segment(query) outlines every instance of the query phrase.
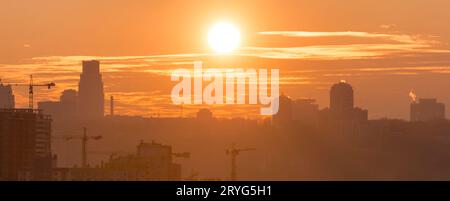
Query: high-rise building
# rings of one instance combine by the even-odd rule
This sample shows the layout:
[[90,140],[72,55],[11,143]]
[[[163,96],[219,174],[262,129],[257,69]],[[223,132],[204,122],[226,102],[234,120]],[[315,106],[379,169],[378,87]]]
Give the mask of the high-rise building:
[[15,97],[14,97],[11,85],[6,85],[0,84],[0,108],[10,109],[15,108]]
[[73,89],[68,89],[63,91],[60,97],[60,106],[61,110],[64,114],[62,115],[66,118],[72,118],[76,116],[77,110],[77,106],[78,98],[77,91]]
[[344,81],[335,84],[331,87],[330,94],[330,105],[329,110],[325,110],[321,113],[323,113],[327,119],[340,120],[363,121],[368,119],[368,111],[360,108],[354,107],[354,92],[352,86]]
[[336,84],[335,84],[331,87],[330,94],[330,110],[336,112],[342,112],[346,110],[351,109],[354,107],[353,88],[349,84],[344,81],[342,81]]
[[309,125],[317,125],[319,117],[319,107],[317,103],[316,103],[314,99],[298,99],[293,101],[292,106],[292,119],[302,124]]
[[51,153],[51,118],[47,115],[42,114],[41,110],[25,109],[0,109],[0,180],[47,180],[51,179],[52,158]]
[[60,97],[60,101],[46,101],[38,102],[38,108],[42,110],[45,114],[51,115],[53,119],[57,122],[60,120],[65,120],[72,119],[76,117],[77,111],[77,91],[72,89],[68,89],[63,91]]
[[80,77],[78,95],[78,115],[83,119],[87,119],[98,118],[103,117],[104,113],[104,93],[102,77],[100,73],[100,62],[95,60],[89,61],[83,61],[82,64],[83,69]]
[[419,102],[415,102],[411,103],[410,108],[410,120],[413,121],[430,121],[434,120],[445,119],[445,106],[443,103],[439,103],[438,104],[437,99],[432,98],[428,99],[420,98]]
[[279,98],[279,108],[278,113],[272,116],[272,122],[276,125],[288,125],[292,124],[299,125],[297,124],[306,125],[316,125],[318,121],[319,113],[318,105],[316,104],[314,99],[293,99],[283,94]]

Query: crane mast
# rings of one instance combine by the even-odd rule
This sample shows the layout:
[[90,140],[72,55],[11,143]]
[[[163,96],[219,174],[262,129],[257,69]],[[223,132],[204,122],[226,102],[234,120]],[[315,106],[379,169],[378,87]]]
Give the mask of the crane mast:
[[57,85],[53,82],[41,84],[34,84],[33,79],[33,75],[30,75],[30,77],[29,84],[12,83],[8,83],[9,85],[14,86],[27,86],[29,91],[28,92],[29,96],[28,105],[29,109],[33,109],[34,107],[34,87],[46,87],[49,89],[56,86]]
[[81,166],[82,168],[86,168],[88,164],[87,163],[87,144],[89,140],[98,140],[102,139],[102,136],[101,135],[93,136],[88,136],[87,133],[87,128],[85,127],[83,127],[83,134],[81,135],[61,135],[53,136],[51,137],[58,138],[62,138],[66,140],[80,139],[81,141]]
[[226,150],[226,154],[229,155],[230,155],[231,160],[230,173],[230,178],[232,181],[236,181],[237,177],[237,168],[236,159],[240,152],[249,151],[255,150],[255,148],[240,148],[242,149],[235,148],[235,147],[234,143],[231,148]]

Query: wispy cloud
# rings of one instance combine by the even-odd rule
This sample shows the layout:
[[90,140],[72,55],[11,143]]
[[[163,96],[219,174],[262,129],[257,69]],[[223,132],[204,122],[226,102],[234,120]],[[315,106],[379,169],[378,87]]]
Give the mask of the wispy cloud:
[[[402,34],[376,33],[352,31],[336,32],[318,32],[296,31],[265,31],[257,33],[261,35],[272,36],[291,37],[308,38],[315,37],[319,38],[328,37],[349,37],[367,39],[376,39],[377,41],[369,43],[362,43],[348,42],[342,45],[328,44],[323,44],[311,46],[285,47],[248,47],[242,48],[240,54],[266,58],[291,59],[310,59],[333,60],[355,59],[370,58],[375,59],[396,54],[402,54],[407,55],[425,53],[450,53],[450,49],[445,49],[434,47],[441,43],[432,36]],[[346,40],[340,39],[335,39],[345,43]]]
[[359,32],[355,31],[333,32],[318,32],[296,31],[267,31],[265,32],[259,32],[260,35],[276,35],[290,37],[352,37],[371,38],[386,39],[398,42],[405,43],[412,43],[416,44],[418,43],[422,44],[437,43],[437,41],[425,39],[424,40],[423,36],[418,35],[398,34],[379,33]]
[[280,59],[307,59],[330,60],[359,59],[370,58],[374,59],[397,53],[399,54],[406,53],[450,53],[450,50],[427,49],[428,45],[420,44],[351,44],[347,45],[328,45],[314,46],[292,47],[245,47],[240,50],[239,55],[265,58]]
[[396,25],[394,24],[383,24],[379,26],[381,29],[390,29],[396,27]]

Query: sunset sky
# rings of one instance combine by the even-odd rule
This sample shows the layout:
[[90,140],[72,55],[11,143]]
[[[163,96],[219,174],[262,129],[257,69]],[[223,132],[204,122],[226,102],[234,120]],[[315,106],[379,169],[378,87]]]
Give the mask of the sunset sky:
[[[207,67],[258,68],[280,68],[280,91],[294,98],[315,98],[321,108],[328,107],[330,85],[341,80],[347,80],[354,88],[356,105],[369,110],[369,118],[399,118],[408,119],[410,99],[407,94],[413,89],[420,98],[434,97],[450,107],[450,11],[450,0],[354,0],[340,1],[336,0],[286,1],[206,1],[89,0],[0,0],[0,77],[4,83],[28,82],[28,75],[33,74],[36,82],[54,81],[58,86],[53,90],[39,89],[36,93],[37,101],[56,100],[63,89],[77,88],[82,59],[100,59],[106,96],[114,95],[117,102],[117,114],[127,114],[149,116],[159,113],[163,116],[177,116],[180,110],[170,102],[170,90],[175,83],[170,81],[170,71],[179,68],[193,68],[192,61],[203,61]],[[228,55],[217,55],[208,45],[208,31],[216,22],[227,21],[233,23],[241,33],[240,47]],[[216,108],[214,112],[219,116],[257,117],[258,110],[252,107],[225,106]],[[17,106],[27,107],[27,88],[15,88]],[[449,108],[446,117],[450,116]]]

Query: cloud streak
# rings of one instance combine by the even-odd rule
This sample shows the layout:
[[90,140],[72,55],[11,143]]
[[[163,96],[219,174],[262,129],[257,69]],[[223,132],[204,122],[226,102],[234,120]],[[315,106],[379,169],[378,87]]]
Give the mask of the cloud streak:
[[318,32],[296,31],[268,31],[264,32],[260,32],[257,34],[264,35],[274,35],[290,37],[353,37],[368,38],[385,39],[394,41],[402,43],[423,43],[421,44],[438,43],[434,40],[428,40],[424,39],[419,35],[395,34],[380,33],[360,32],[355,31],[333,32]]
[[[445,49],[434,47],[441,42],[431,39],[435,37],[430,36],[399,34],[377,33],[351,31],[339,32],[318,32],[296,31],[265,31],[257,33],[260,35],[269,36],[276,36],[296,38],[313,38],[336,37],[349,37],[367,39],[376,39],[376,43],[359,43],[351,42],[341,45],[325,44],[310,46],[288,47],[245,47],[241,49],[240,54],[243,55],[276,59],[309,59],[332,60],[359,59],[371,58],[372,59],[377,59],[394,55],[405,55],[429,53],[450,53],[450,49]],[[335,40],[345,42],[345,40]]]

